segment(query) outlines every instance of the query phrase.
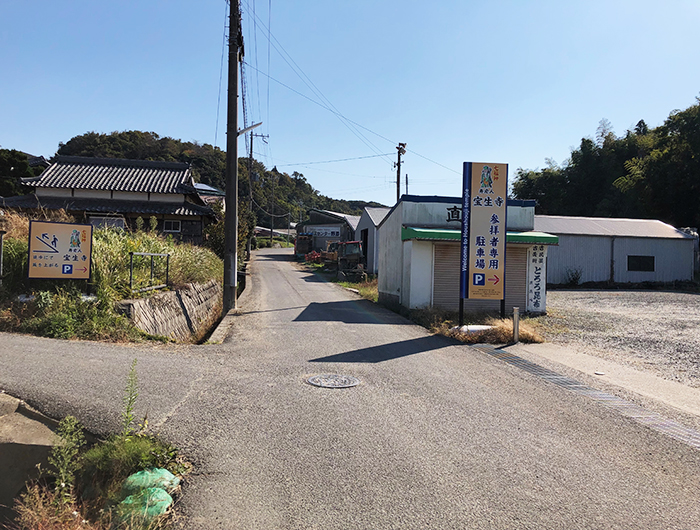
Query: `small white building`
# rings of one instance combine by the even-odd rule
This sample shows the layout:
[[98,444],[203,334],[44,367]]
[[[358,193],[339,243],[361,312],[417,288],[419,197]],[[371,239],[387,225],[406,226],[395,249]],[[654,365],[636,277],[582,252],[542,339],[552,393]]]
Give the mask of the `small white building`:
[[[378,285],[379,301],[385,305],[410,309],[432,307],[457,310],[459,305],[461,230],[461,198],[451,197],[404,195],[379,225]],[[557,236],[534,231],[534,201],[507,200],[507,218],[505,300],[506,311],[511,312],[513,307],[519,307],[521,311],[541,313],[546,311],[546,267],[548,246],[557,244]],[[500,300],[464,300],[464,307],[467,312],[500,310]]]
[[363,252],[365,258],[366,270],[371,274],[377,274],[378,270],[378,247],[379,241],[377,235],[377,230],[378,226],[391,209],[387,207],[365,207],[356,229],[355,233],[355,237],[362,242]]
[[694,263],[694,237],[658,220],[555,216],[535,215],[534,229],[559,236],[559,246],[551,249],[548,256],[547,283],[554,284],[597,282],[631,283],[652,282],[671,282],[677,280],[692,280]]

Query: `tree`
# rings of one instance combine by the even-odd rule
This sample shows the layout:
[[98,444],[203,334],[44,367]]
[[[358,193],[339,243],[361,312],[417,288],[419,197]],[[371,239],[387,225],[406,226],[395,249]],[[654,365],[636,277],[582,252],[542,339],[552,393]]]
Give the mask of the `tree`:
[[12,150],[0,149],[0,197],[6,197],[18,195],[26,193],[27,188],[21,184],[20,178],[36,176],[29,165],[26,154],[16,150]]

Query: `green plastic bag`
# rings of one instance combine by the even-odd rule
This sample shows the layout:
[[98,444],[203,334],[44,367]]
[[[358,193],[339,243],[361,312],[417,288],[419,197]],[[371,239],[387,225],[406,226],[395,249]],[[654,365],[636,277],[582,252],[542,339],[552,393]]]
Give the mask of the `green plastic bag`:
[[165,490],[170,493],[179,485],[180,479],[167,470],[160,468],[153,468],[144,470],[131,475],[124,482],[122,488],[122,498],[124,499],[130,495],[134,495],[143,490],[149,488],[160,488]]
[[155,519],[160,516],[165,514],[173,502],[172,498],[163,488],[145,488],[135,495],[130,495],[119,504],[117,508],[118,519],[121,523],[128,522],[134,524],[148,525]]

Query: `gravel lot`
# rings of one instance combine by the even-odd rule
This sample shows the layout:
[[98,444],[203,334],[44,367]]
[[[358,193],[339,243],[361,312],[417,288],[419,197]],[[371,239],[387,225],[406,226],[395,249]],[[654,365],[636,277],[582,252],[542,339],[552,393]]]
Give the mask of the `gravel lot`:
[[700,387],[700,294],[652,291],[609,291],[557,290],[547,292],[547,316],[535,319],[542,326],[540,330],[550,342],[563,344],[582,352],[614,360],[693,387]]

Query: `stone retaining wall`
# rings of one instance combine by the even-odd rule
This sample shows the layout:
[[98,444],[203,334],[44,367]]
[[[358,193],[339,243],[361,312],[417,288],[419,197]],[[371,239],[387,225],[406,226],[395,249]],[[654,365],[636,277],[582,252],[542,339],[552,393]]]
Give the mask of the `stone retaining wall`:
[[120,301],[118,305],[118,311],[131,319],[135,326],[146,333],[163,336],[180,341],[186,341],[198,338],[206,332],[208,327],[214,323],[220,315],[222,300],[222,288],[219,282],[212,280],[205,284],[189,284],[184,288],[173,291],[160,293],[147,298]]

